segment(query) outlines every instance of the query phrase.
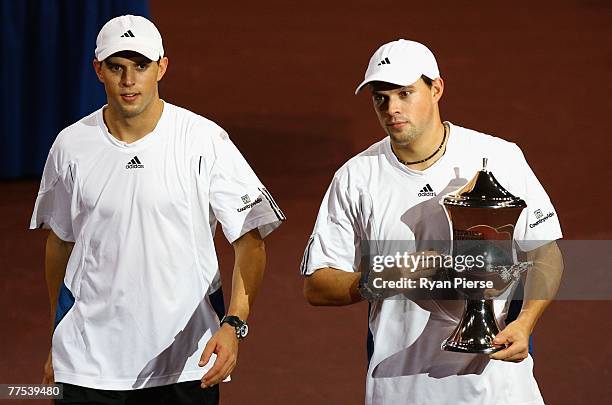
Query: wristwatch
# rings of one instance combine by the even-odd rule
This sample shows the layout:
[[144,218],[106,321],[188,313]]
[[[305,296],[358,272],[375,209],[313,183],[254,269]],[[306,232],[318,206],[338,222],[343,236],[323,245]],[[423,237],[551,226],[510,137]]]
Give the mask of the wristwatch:
[[227,323],[235,328],[237,338],[240,340],[244,339],[248,334],[249,329],[246,321],[241,320],[238,316],[224,316],[220,323],[220,327],[225,323]]

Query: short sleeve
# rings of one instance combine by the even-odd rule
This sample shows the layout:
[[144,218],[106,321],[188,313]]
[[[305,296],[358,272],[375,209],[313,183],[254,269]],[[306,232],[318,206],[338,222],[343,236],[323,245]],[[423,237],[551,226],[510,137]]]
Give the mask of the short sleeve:
[[313,233],[308,241],[300,267],[302,275],[309,276],[319,269],[328,267],[349,272],[354,272],[358,270],[360,262],[360,244],[358,214],[355,207],[359,207],[349,196],[346,184],[336,176],[327,191],[322,202],[315,225]]
[[522,211],[515,230],[514,237],[522,251],[529,251],[535,249],[547,243],[561,238],[562,234],[558,216],[556,211],[548,195],[531,168],[526,161],[524,155],[517,146],[517,161],[516,166],[522,178],[522,193],[519,195],[527,202],[527,208]]
[[213,136],[214,162],[211,169],[210,178],[210,203],[214,214],[221,224],[224,233],[228,241],[233,242],[241,236],[250,231],[257,228],[263,238],[267,236],[285,220],[285,216],[269,192],[260,181],[247,162],[225,132],[220,132],[222,134]]
[[30,229],[35,229],[39,228],[50,229],[60,238],[65,241],[74,242],[75,238],[73,231],[71,210],[74,185],[74,168],[67,162],[63,158],[61,150],[57,142],[51,149],[46,161],[39,189],[30,223]]

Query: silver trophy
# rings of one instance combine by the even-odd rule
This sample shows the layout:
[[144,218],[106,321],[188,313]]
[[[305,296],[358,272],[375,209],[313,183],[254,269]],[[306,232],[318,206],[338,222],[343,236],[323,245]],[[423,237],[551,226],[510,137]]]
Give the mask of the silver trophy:
[[[465,297],[465,306],[463,315],[454,331],[442,344],[442,350],[457,352],[489,354],[505,348],[492,343],[500,329],[493,310],[493,299],[502,294],[520,278],[520,274],[530,266],[529,262],[516,263],[513,245],[513,236],[515,225],[523,209],[527,206],[524,200],[514,196],[499,184],[491,172],[486,169],[487,159],[483,158],[483,170],[478,171],[471,181],[454,194],[444,198],[443,204],[451,223],[452,233],[452,255],[459,263],[459,258],[473,257],[481,258],[471,266],[461,266],[460,272],[457,265],[448,271],[448,276],[459,293]],[[485,284],[492,287],[483,288]]]

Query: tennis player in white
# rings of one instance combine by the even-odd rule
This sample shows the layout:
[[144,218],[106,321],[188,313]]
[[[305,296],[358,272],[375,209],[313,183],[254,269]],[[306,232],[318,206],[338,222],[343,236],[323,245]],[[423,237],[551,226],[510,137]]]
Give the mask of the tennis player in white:
[[[238,342],[248,334],[246,321],[262,279],[266,258],[263,238],[279,226],[285,216],[222,128],[206,118],[159,99],[158,84],[169,66],[157,28],[146,18],[128,15],[115,18],[104,25],[97,38],[94,69],[107,94],[108,104],[60,132],[49,153],[29,227],[51,229],[47,242],[45,264],[53,321],[52,346],[43,381],[64,383],[64,402],[77,403],[218,404],[218,383],[227,380],[237,361]],[[218,221],[236,253],[229,308],[225,312],[213,237]]]
[[[387,136],[350,160],[336,172],[324,198],[302,261],[301,270],[305,277],[304,294],[312,305],[347,305],[360,301],[361,249],[365,242],[412,241],[417,247],[420,241],[441,241],[449,238],[451,228],[439,200],[462,187],[480,169],[483,156],[488,158],[488,167],[505,189],[527,201],[528,208],[523,211],[515,229],[514,238],[519,246],[536,265],[530,276],[539,274],[555,292],[562,269],[562,258],[555,241],[562,236],[556,212],[549,198],[515,144],[441,120],[438,106],[445,87],[434,56],[428,48],[418,42],[399,40],[382,45],[372,56],[364,80],[357,89],[369,88],[375,112]],[[417,300],[396,297],[371,302],[369,320],[372,346],[366,382],[366,404],[457,405],[532,405],[544,403],[532,372],[533,362],[528,352],[529,337],[549,301],[550,294],[524,301],[520,314],[497,335],[494,343],[508,347],[490,356],[441,351],[440,345],[456,326],[463,309],[463,301]],[[501,322],[507,317],[508,301],[495,300],[496,315]],[[539,287],[529,279],[527,289]]]

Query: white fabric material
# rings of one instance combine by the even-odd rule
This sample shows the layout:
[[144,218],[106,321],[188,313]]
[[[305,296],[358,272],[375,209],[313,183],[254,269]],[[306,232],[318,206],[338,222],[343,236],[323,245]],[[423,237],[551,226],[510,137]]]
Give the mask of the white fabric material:
[[[451,129],[446,151],[442,158],[424,171],[410,170],[398,161],[391,149],[389,138],[385,138],[350,160],[337,171],[323,200],[313,233],[308,243],[302,264],[302,274],[310,275],[320,268],[330,267],[349,272],[359,269],[361,243],[366,240],[382,243],[401,240],[413,240],[417,251],[425,249],[419,242],[450,239],[450,226],[440,201],[446,194],[454,192],[470,180],[481,167],[483,157],[488,157],[488,167],[503,187],[526,201],[528,206],[522,213],[515,229],[514,237],[521,248],[532,249],[562,236],[556,213],[549,198],[516,145],[497,138],[450,124]],[[374,338],[374,352],[369,365],[366,386],[366,404],[450,404],[488,405],[493,404],[539,404],[543,402],[533,375],[531,358],[517,364],[498,361],[489,361],[487,356],[447,352],[440,349],[441,342],[452,332],[462,312],[464,301],[413,301],[406,299],[389,299],[372,303],[369,325]],[[496,315],[500,321],[505,319],[508,301],[495,300]],[[418,195],[429,184],[437,196]],[[554,214],[537,225],[538,219],[550,213]]]
[[114,18],[108,21],[102,28],[98,34],[96,41],[95,55],[97,60],[102,61],[114,53],[121,51],[133,51],[139,53],[152,61],[156,61],[164,56],[164,52],[161,35],[153,23],[147,19],[141,16],[127,15],[122,15]]
[[434,55],[426,46],[418,42],[403,39],[399,39],[385,44],[378,48],[370,59],[364,78],[355,91],[356,95],[366,84],[376,81],[391,83],[402,86],[414,84],[423,74],[432,80],[440,77],[438,66]]
[[56,381],[101,389],[126,390],[200,379],[213,364],[214,356],[204,368],[198,367],[199,357],[207,341],[218,328],[219,320],[209,301],[209,295],[220,287],[219,271],[213,241],[214,231],[218,220],[228,240],[232,242],[250,230],[257,228],[264,238],[281,223],[284,217],[261,183],[223,129],[207,119],[165,102],[163,113],[154,131],[137,142],[127,144],[114,138],[105,127],[101,109],[60,132],[50,151],[30,224],[31,228],[51,228],[61,238],[75,243],[66,271],[64,282],[76,301],[54,331],[52,347]]

